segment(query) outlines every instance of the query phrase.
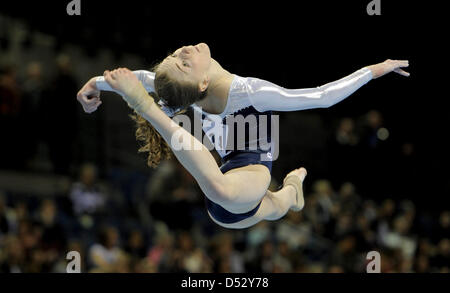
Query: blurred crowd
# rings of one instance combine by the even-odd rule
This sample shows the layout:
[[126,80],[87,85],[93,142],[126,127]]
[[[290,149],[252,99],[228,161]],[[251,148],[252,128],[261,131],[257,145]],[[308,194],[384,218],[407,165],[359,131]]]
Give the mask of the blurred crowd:
[[[69,251],[78,251],[82,258],[82,272],[233,272],[296,272],[365,272],[368,261],[366,257],[371,250],[381,253],[381,272],[449,272],[450,262],[450,210],[434,214],[421,212],[412,201],[388,198],[378,201],[371,200],[358,192],[358,188],[349,181],[334,187],[328,179],[315,180],[305,192],[306,206],[301,212],[290,212],[282,219],[274,222],[264,221],[246,230],[227,230],[216,225],[207,216],[202,194],[191,176],[174,160],[164,162],[147,180],[143,195],[138,199],[126,201],[117,198],[113,189],[119,189],[119,195],[126,191],[126,182],[114,183],[114,175],[103,181],[98,178],[95,164],[86,164],[81,167],[79,175],[65,194],[46,198],[2,192],[0,196],[0,272],[65,272],[67,264],[66,256]],[[137,205],[147,211],[150,220],[137,212]],[[276,189],[277,182],[273,182],[271,189]]]

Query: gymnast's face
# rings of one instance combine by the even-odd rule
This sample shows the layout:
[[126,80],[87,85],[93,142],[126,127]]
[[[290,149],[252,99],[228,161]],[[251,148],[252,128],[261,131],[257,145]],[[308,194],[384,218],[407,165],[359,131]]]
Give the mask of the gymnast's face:
[[205,91],[209,84],[209,71],[211,64],[211,57],[210,50],[207,44],[203,43],[200,43],[194,46],[185,46],[178,49],[172,54],[163,60],[164,61],[160,64],[169,71],[168,72],[173,79],[179,82],[186,82],[197,85],[200,91]]

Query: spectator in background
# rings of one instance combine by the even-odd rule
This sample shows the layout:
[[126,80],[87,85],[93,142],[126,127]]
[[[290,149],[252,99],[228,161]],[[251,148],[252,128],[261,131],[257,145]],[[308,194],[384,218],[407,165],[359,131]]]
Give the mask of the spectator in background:
[[54,201],[49,199],[46,199],[42,201],[39,211],[37,222],[41,225],[42,229],[42,237],[40,243],[41,248],[43,252],[47,254],[49,262],[56,262],[56,259],[59,254],[64,252],[66,245],[66,234],[63,226],[59,222],[57,218],[58,214],[58,210],[57,206]]
[[373,225],[375,225],[377,220],[378,214],[377,207],[374,201],[370,200],[364,200],[364,201],[362,204],[362,213],[367,220],[368,220],[369,224],[373,230]]
[[276,235],[278,240],[286,242],[289,248],[294,251],[298,251],[308,243],[310,239],[311,235],[311,230],[312,228],[310,223],[304,219],[303,213],[288,212],[287,216],[281,222],[276,225]]
[[347,234],[342,236],[335,246],[331,254],[328,265],[332,267],[337,266],[347,273],[358,272],[362,272],[362,262],[363,258],[359,256],[355,249],[356,247],[356,241],[355,237],[351,234]]
[[112,226],[107,226],[100,229],[98,237],[98,242],[92,245],[89,249],[88,253],[89,257],[88,261],[91,266],[91,272],[98,272],[109,273],[122,272],[127,269],[124,265],[126,258],[124,251],[120,248],[119,243],[119,234],[116,228]]
[[9,223],[9,228],[10,232],[17,233],[19,229],[19,223],[20,223],[29,219],[29,213],[27,203],[21,200],[14,203],[14,207],[9,209],[9,210],[6,215]]
[[396,206],[395,202],[391,199],[387,199],[382,202],[380,207],[378,208],[377,215],[377,236],[378,239],[383,239],[384,236],[389,232],[391,228],[391,224],[394,218],[394,215],[396,210]]
[[268,221],[262,221],[249,229],[247,233],[247,237],[246,241],[248,246],[251,250],[255,250],[265,241],[269,239],[272,232]]
[[156,222],[155,225],[156,234],[154,238],[156,243],[151,247],[147,256],[148,262],[152,264],[156,267],[158,272],[162,272],[164,273],[169,272],[171,264],[171,256],[174,250],[174,238],[171,232],[168,230],[167,225],[161,222]]
[[29,252],[37,248],[41,239],[42,233],[42,231],[38,225],[27,219],[28,220],[21,220],[18,224],[18,228],[17,235],[23,246],[27,254],[27,258],[29,256]]
[[196,273],[203,272],[208,269],[202,266],[208,264],[203,262],[206,258],[203,252],[198,250],[190,233],[186,231],[181,231],[178,235],[174,252],[173,253],[171,262],[174,264],[172,272],[177,272]]
[[339,202],[341,207],[350,213],[353,214],[360,210],[362,203],[360,196],[356,193],[355,186],[352,182],[346,182],[341,185],[341,186],[338,193],[337,199]]
[[9,235],[3,240],[3,244],[0,247],[0,273],[20,273],[25,272],[25,260],[26,262],[25,250],[21,242],[16,235]]
[[71,189],[70,194],[74,215],[78,216],[80,223],[84,228],[89,229],[93,224],[97,218],[104,214],[106,205],[107,197],[105,189],[97,182],[97,169],[95,165],[88,163],[83,165],[80,169],[79,181],[74,183]]
[[433,234],[434,236],[431,240],[436,244],[443,238],[450,238],[450,211],[447,210],[440,213],[437,225],[435,230]]
[[256,271],[257,272],[269,273],[273,272],[274,268],[274,254],[275,248],[273,242],[269,240],[267,240],[262,243],[261,244],[258,256],[255,263],[254,263]]
[[414,270],[417,273],[426,273],[430,272],[430,268],[429,259],[426,255],[421,254],[415,259]]
[[424,255],[428,257],[432,256],[435,252],[435,249],[432,244],[428,238],[422,238],[418,240],[418,245],[416,251],[416,259],[418,255]]
[[338,208],[337,196],[331,185],[330,181],[323,179],[314,182],[312,188],[313,192],[309,199],[310,208],[306,209],[307,205],[305,205],[305,212],[307,216],[312,222],[314,231],[322,235],[331,237],[331,230],[326,228],[335,214]]
[[381,240],[386,247],[393,249],[398,249],[402,252],[402,257],[409,260],[414,256],[417,245],[416,239],[410,234],[411,224],[408,218],[404,215],[399,215],[394,219],[393,224],[393,230],[388,230],[385,234],[381,236]]
[[[449,273],[450,271],[450,242],[449,238],[443,238],[438,242],[437,247],[437,253],[432,257],[430,262],[431,264],[432,269],[437,272],[445,273]],[[447,235],[441,235],[444,237],[448,237],[448,233]]]
[[419,273],[431,272],[432,270],[430,264],[430,260],[433,259],[439,262],[440,260],[434,257],[437,255],[437,248],[433,244],[428,238],[422,238],[418,240],[418,244],[414,258],[413,263],[413,271]]
[[213,264],[211,260],[206,254],[204,250],[200,247],[196,247],[193,252],[184,258],[183,263],[185,270],[190,273],[213,273],[212,268]]
[[244,261],[243,257],[239,251],[235,250],[234,243],[233,234],[226,232],[222,232],[217,235],[212,241],[212,260],[215,266],[214,271],[220,273],[244,273]]
[[361,213],[356,213],[356,229],[355,233],[357,244],[357,250],[360,252],[368,252],[374,250],[376,246],[376,234],[371,227],[369,221],[365,215]]
[[294,257],[292,252],[289,248],[288,244],[284,241],[280,241],[277,246],[277,249],[274,256],[274,262],[273,273],[291,273],[293,270],[293,259]]
[[353,220],[353,216],[350,212],[346,211],[339,214],[334,222],[333,236],[331,240],[339,239],[346,235],[353,234],[355,230],[355,224]]
[[129,255],[133,260],[136,259],[140,259],[144,258],[147,254],[147,248],[145,242],[144,237],[141,231],[137,229],[133,229],[129,234],[127,243],[125,246],[125,252],[129,254]]

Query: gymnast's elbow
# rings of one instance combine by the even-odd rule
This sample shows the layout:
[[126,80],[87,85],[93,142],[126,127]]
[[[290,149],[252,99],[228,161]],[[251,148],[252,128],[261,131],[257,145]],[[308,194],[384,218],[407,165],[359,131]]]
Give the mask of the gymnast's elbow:
[[329,108],[336,104],[334,101],[331,101],[327,99],[321,99],[319,100],[318,100],[315,106],[315,108]]
[[334,105],[336,104],[336,102],[333,98],[327,91],[321,90],[315,94],[313,99],[310,99],[311,105],[310,103],[311,108],[329,108]]

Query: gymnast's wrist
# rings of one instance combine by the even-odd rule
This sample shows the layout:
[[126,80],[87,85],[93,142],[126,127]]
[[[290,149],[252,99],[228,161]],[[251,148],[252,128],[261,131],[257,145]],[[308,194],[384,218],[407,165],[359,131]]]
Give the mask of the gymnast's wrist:
[[154,104],[154,99],[148,93],[143,86],[140,86],[135,89],[128,95],[124,95],[123,97],[131,108],[133,108],[136,112],[140,113],[151,107],[152,104]]
[[88,85],[92,88],[96,90],[99,90],[99,87],[97,85],[97,81],[98,77],[93,77],[88,81]]

